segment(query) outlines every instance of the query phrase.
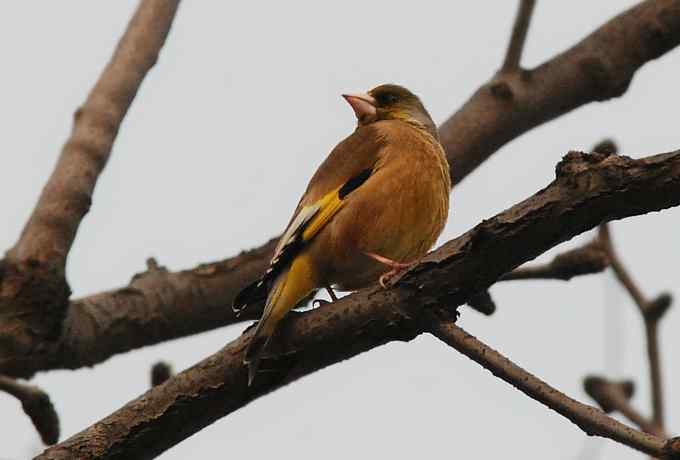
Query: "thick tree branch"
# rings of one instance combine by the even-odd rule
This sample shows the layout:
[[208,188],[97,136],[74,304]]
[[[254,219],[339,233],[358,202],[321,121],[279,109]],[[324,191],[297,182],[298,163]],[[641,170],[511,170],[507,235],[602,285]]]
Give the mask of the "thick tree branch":
[[[0,358],[0,369],[6,374],[24,376],[40,370],[59,368],[74,368],[99,362],[114,354],[144,345],[226,324],[236,321],[229,307],[232,296],[246,283],[260,275],[275,242],[270,240],[266,247],[248,252],[221,263],[207,265],[188,272],[170,273],[158,270],[136,277],[129,288],[92,297],[83,302],[75,302],[66,323],[65,340],[55,343],[54,348],[45,348],[42,354],[24,359],[13,357],[6,359]],[[250,318],[257,317],[260,312],[255,308],[246,313]],[[617,160],[613,157],[606,160],[614,162],[622,161],[638,163],[623,157]],[[668,154],[667,164],[672,171],[673,154]],[[637,196],[631,203],[639,202]],[[674,184],[674,178],[668,184]]]
[[231,308],[231,301],[241,288],[262,274],[277,241],[272,240],[262,247],[219,262],[201,265],[193,269],[179,272],[169,272],[162,267],[152,268],[135,276],[127,287],[72,301],[60,341],[41,344],[41,353],[32,355],[0,355],[0,372],[15,376],[28,377],[37,371],[51,369],[74,369],[99,363],[116,354],[171,339],[189,335],[245,320],[258,318],[262,311],[253,305],[237,319]]
[[[472,295],[487,288],[505,273],[556,245],[598,225],[601,221],[642,214],[680,204],[680,155],[680,151],[637,160],[613,155],[569,153],[558,166],[556,180],[535,195],[477,226],[462,236],[447,243],[411,270],[391,289],[369,288],[312,311],[290,316],[271,345],[270,359],[266,359],[253,387],[247,386],[247,371],[241,360],[252,331],[247,332],[222,350],[149,391],[103,420],[43,454],[42,459],[66,458],[76,452],[83,458],[147,458],[160,453],[204,427],[264,394],[316,370],[393,340],[409,340],[427,330],[434,314],[447,320],[453,315],[452,308],[462,304]],[[654,453],[665,445],[660,439],[643,435],[639,440],[639,447]]]
[[112,57],[83,105],[76,112],[71,136],[64,146],[57,164],[15,246],[7,252],[0,281],[0,359],[11,357],[30,360],[40,347],[49,346],[63,331],[63,323],[68,311],[70,292],[65,276],[66,260],[81,220],[89,209],[96,181],[106,164],[119,128],[145,76],[155,63],[167,36],[180,0],[143,0],[129,24]]
[[21,402],[23,410],[29,417],[45,444],[53,444],[57,442],[59,438],[60,428],[59,418],[53,405],[47,393],[37,387],[19,382],[13,379],[0,375],[0,390],[13,396]]
[[432,327],[432,333],[444,342],[490,371],[495,375],[527,395],[569,419],[588,435],[604,437],[626,445],[640,451],[660,457],[666,455],[667,441],[660,437],[636,430],[615,420],[596,408],[582,403],[569,397],[515,364],[507,358],[451,322],[445,321],[434,321]]
[[513,28],[511,38],[506,53],[504,62],[501,71],[508,72],[519,70],[521,58],[527,34],[535,4],[535,0],[520,0],[517,14]]
[[[648,0],[618,16],[594,32],[577,45],[534,70],[516,75],[497,76],[480,88],[461,109],[439,128],[452,170],[453,181],[458,182],[504,144],[535,126],[594,100],[603,100],[623,93],[628,82],[639,67],[676,46],[680,40],[680,3],[669,0]],[[27,377],[37,371],[56,368],[75,368],[98,363],[117,353],[233,323],[235,319],[229,307],[234,295],[266,269],[274,245],[271,241],[263,246],[236,257],[183,272],[157,274],[133,286],[88,297],[71,304],[60,341],[50,344],[37,356],[11,354],[0,350],[0,372]],[[507,91],[491,91],[499,83],[506,86]],[[251,318],[259,315],[257,308],[248,312]]]
[[165,41],[178,5],[179,0],[144,0],[140,5],[111,59],[83,105],[75,113],[73,130],[61,153],[59,160],[40,197],[36,206],[15,246],[8,252],[7,259],[12,262],[29,261],[53,264],[63,270],[80,222],[89,209],[97,179],[108,161],[118,130],[145,76],[157,61],[159,52]]
[[534,69],[521,72],[500,73],[478,89],[464,105],[439,128],[441,140],[447,152],[454,184],[459,182],[506,143],[533,128],[590,102],[606,100],[624,94],[637,70],[646,63],[666,53],[680,42],[680,3],[676,0],[648,0],[626,11],[602,26],[573,47]]

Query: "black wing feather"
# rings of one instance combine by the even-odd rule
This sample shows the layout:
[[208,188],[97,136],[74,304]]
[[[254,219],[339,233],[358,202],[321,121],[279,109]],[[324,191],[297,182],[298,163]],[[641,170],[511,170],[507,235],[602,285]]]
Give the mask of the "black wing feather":
[[[232,308],[237,315],[241,313],[248,305],[259,303],[264,303],[273,284],[278,275],[284,271],[307,244],[302,238],[303,234],[309,223],[318,212],[318,210],[303,222],[296,230],[289,240],[272,260],[269,267],[262,277],[262,278],[250,284],[237,294],[234,300]],[[338,197],[342,200],[359,187],[370,177],[373,171],[372,169],[366,169],[349,179],[338,191]]]

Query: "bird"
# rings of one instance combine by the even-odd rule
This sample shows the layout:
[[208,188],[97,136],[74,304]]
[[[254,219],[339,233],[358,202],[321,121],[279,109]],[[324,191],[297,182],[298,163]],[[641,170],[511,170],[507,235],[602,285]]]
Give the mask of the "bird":
[[442,232],[448,217],[451,182],[448,163],[435,124],[419,98],[405,87],[394,84],[383,84],[363,93],[342,95],[354,111],[357,123],[355,130],[334,148],[312,177],[276,247],[268,268],[261,278],[243,289],[234,299],[233,308],[237,315],[250,305],[264,301],[264,310],[246,349],[244,364],[248,366],[248,386],[252,384],[267,345],[283,317],[316,290],[326,288],[332,300],[337,300],[334,290],[354,291],[368,286],[378,281],[384,288],[426,254]]

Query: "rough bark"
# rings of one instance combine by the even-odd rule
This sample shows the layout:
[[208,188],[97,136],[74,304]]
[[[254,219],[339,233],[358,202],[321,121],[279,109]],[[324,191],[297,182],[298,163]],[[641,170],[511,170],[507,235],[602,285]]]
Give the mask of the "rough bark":
[[[498,215],[481,223],[467,233],[447,243],[410,271],[391,289],[370,288],[306,313],[291,315],[272,344],[270,357],[252,387],[247,386],[247,370],[241,361],[251,330],[191,368],[174,376],[89,428],[45,452],[39,459],[85,458],[116,459],[151,458],[216,420],[236,410],[256,398],[309,373],[393,340],[409,340],[429,329],[433,320],[451,321],[455,308],[476,292],[486,289],[505,273],[556,245],[609,220],[656,211],[680,204],[680,151],[637,160],[613,155],[570,152],[556,167],[556,180],[533,196]],[[644,434],[642,449],[648,452],[672,448],[675,444]]]
[[[439,128],[451,167],[452,179],[457,183],[506,143],[534,127],[592,101],[602,101],[623,94],[636,71],[643,65],[670,50],[680,42],[680,2],[672,0],[648,0],[612,19],[576,45],[533,70],[522,70],[518,65],[525,34],[515,34],[512,62],[475,92],[465,105]],[[42,370],[93,365],[121,352],[232,323],[237,320],[229,307],[235,294],[265,270],[273,247],[272,241],[261,247],[225,261],[209,264],[188,271],[158,273],[126,288],[114,290],[78,300],[71,304],[60,340],[42,344],[40,352],[31,354],[8,353],[0,348],[0,373],[26,377]],[[244,319],[256,317],[259,313],[256,307]],[[65,298],[68,292],[60,292],[59,299]]]

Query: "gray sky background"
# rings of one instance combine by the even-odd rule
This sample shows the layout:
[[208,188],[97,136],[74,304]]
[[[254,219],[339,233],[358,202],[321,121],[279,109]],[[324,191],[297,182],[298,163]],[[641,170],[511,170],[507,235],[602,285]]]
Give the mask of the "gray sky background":
[[[76,297],[126,284],[151,255],[173,270],[223,258],[259,244],[281,231],[313,171],[336,143],[354,129],[353,113],[339,95],[389,82],[402,83],[419,94],[437,122],[443,121],[500,66],[517,2],[347,2],[184,2],[157,67],[148,76],[120,131],[109,166],[98,183],[91,212],[84,221],[69,259],[68,277]],[[257,401],[204,430],[162,455],[162,459],[264,457],[311,459],[447,457],[457,458],[642,458],[637,453],[608,441],[589,439],[571,423],[528,398],[428,335],[407,344],[390,344],[317,373]],[[0,18],[0,47],[3,58],[0,119],[0,199],[4,221],[0,229],[0,248],[7,249],[14,243],[69,133],[74,109],[83,101],[109,57],[136,5],[135,1],[97,2],[37,2],[15,2]],[[648,414],[649,397],[641,322],[634,307],[608,273],[566,282],[513,282],[492,288],[500,311],[490,319],[464,308],[460,325],[571,396],[587,401],[580,384],[587,372],[635,378],[639,385],[634,404]],[[544,187],[554,176],[554,164],[570,149],[587,149],[606,135],[619,140],[623,153],[636,157],[678,148],[677,83],[680,55],[677,50],[640,70],[624,98],[587,106],[512,141],[453,191],[451,213],[443,242]],[[237,336],[246,325],[242,324],[118,356],[92,369],[41,373],[34,381],[49,392],[61,416],[64,439],[91,424],[148,389],[150,365],[163,358],[181,371]],[[649,296],[669,289],[677,295],[679,209],[616,223],[612,228],[623,257]],[[603,0],[596,2],[538,2],[523,62],[532,67],[570,46],[635,1]],[[24,459],[39,451],[39,438],[14,399],[0,393],[0,459]],[[663,363],[670,431],[680,428],[680,367],[672,363],[680,338],[670,332],[680,321],[677,306],[662,325]]]

